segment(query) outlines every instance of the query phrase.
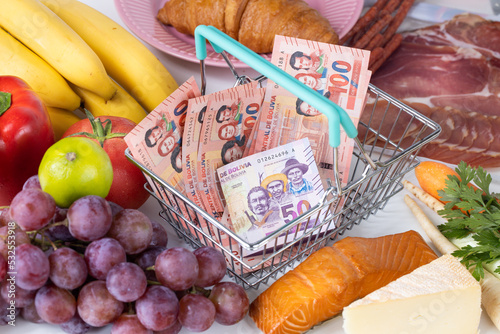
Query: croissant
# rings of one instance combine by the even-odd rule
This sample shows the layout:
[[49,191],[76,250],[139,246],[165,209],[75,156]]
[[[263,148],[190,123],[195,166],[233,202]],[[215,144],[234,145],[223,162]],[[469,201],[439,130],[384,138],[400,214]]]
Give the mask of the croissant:
[[327,19],[321,16],[318,11],[312,8],[302,0],[170,0],[158,11],[157,18],[163,24],[172,26],[181,33],[193,35],[195,28],[199,25],[212,25],[257,53],[268,53],[272,51],[275,35],[280,35],[334,44],[338,44],[339,38]]

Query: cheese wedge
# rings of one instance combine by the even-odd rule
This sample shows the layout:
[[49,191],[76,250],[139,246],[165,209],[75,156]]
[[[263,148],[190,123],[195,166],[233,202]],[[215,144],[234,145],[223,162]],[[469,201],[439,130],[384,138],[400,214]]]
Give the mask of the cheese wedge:
[[481,288],[479,282],[475,280],[466,268],[453,255],[444,255],[428,264],[420,267],[383,287],[352,303],[343,309],[343,327],[346,334],[411,334],[416,333],[435,334],[473,334],[478,332],[481,313]]

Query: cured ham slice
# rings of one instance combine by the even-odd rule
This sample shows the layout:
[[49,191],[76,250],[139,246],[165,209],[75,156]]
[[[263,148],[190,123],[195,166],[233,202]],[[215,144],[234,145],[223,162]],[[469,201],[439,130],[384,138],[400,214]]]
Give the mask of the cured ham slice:
[[330,247],[324,247],[315,252],[297,267],[280,278],[254,300],[250,307],[249,314],[256,324],[265,334],[291,333],[303,333],[315,325],[340,313],[342,309],[357,299],[363,297],[421,266],[434,260],[438,257],[418,233],[412,230],[403,233],[375,238],[366,238],[348,237],[337,242]]
[[404,39],[400,46],[373,76],[371,82],[378,87],[440,124],[443,130],[436,140],[422,148],[420,155],[429,158],[455,164],[463,160],[471,165],[487,167],[500,166],[500,140],[498,130],[500,111],[500,22],[491,22],[471,13],[458,16],[447,22],[404,33]]

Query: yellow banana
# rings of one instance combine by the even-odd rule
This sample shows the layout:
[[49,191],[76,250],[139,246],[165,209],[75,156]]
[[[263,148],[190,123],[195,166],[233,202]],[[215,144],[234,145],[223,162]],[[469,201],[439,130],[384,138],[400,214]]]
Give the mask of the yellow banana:
[[66,79],[74,84],[92,91],[106,99],[110,99],[115,93],[114,87],[100,59],[78,34],[74,31],[60,18],[38,0],[9,0],[2,2],[0,13],[0,26],[37,54],[54,68]]
[[4,30],[0,28],[0,66],[0,75],[12,75],[22,78],[40,97],[46,106],[50,106],[69,110],[73,110],[79,107],[81,101],[74,91],[70,88],[65,79],[47,63]]
[[46,106],[52,126],[53,130],[54,130],[55,136],[56,141],[59,140],[68,128],[75,123],[81,120],[83,118],[78,117],[74,112],[60,108],[50,107]]
[[79,34],[96,53],[100,58],[110,76],[136,99],[148,113],[156,107],[179,86],[165,67],[147,47],[133,35],[113,20],[91,7],[76,0],[40,0],[52,10]]
[[147,115],[145,111],[139,103],[121,87],[114,82],[117,91],[116,92],[112,99],[106,101],[99,96],[85,89],[70,84],[71,88],[80,96],[83,101],[83,107],[92,113],[93,117],[104,116],[117,116],[126,118],[131,120],[137,124]]

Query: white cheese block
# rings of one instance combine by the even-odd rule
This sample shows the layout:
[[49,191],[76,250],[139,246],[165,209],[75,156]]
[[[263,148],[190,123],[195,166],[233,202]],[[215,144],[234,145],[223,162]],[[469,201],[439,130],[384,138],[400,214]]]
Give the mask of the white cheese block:
[[415,333],[434,334],[473,334],[478,332],[481,313],[481,288],[479,282],[475,280],[466,268],[452,255],[444,255],[428,264],[418,268],[409,274],[403,276],[384,287],[345,307],[343,311],[343,327],[346,334],[411,334]]

